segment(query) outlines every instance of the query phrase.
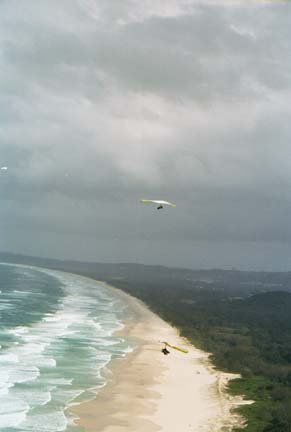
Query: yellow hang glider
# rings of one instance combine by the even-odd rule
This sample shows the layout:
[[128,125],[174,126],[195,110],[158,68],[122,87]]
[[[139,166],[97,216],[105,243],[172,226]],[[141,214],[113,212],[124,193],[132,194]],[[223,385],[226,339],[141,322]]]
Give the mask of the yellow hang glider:
[[141,199],[140,201],[141,203],[152,204],[158,204],[157,210],[163,209],[164,206],[176,207],[176,204],[167,201],[161,200],[157,200],[145,199]]
[[167,346],[176,350],[182,352],[186,354],[188,353],[188,350],[172,345],[165,341],[163,342],[161,342],[165,344],[165,346]]

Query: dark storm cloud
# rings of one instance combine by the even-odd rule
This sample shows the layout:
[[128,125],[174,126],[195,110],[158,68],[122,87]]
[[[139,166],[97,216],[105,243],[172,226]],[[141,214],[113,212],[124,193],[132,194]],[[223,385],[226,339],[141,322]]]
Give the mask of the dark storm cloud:
[[[12,0],[2,2],[0,8],[0,164],[10,168],[0,173],[1,225],[5,232],[3,248],[26,251],[24,245],[30,240],[29,252],[51,255],[58,249],[62,256],[102,260],[102,249],[106,252],[103,259],[125,259],[155,260],[182,265],[189,262],[190,244],[201,242],[224,245],[225,266],[232,257],[231,250],[244,243],[290,243],[291,238],[288,217],[291,204],[289,193],[291,184],[290,119],[290,4],[286,2],[214,2],[176,1],[110,2],[100,0],[62,1],[17,2]],[[138,205],[139,198],[148,196],[170,199],[179,203],[174,212],[158,214]],[[77,254],[79,240],[89,243],[87,253]],[[211,252],[204,255],[206,265],[216,262]],[[154,252],[148,244],[161,240]],[[177,245],[177,254],[165,252]],[[225,243],[232,245],[227,255]]]

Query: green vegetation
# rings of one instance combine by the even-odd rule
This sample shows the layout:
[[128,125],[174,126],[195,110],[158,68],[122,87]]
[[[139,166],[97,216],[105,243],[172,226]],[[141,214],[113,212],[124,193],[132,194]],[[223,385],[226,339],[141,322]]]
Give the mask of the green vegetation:
[[233,380],[229,386],[229,391],[234,394],[244,394],[246,399],[254,400],[255,404],[242,406],[239,411],[247,420],[246,432],[291,432],[291,273],[246,272],[213,270],[209,271],[195,271],[180,269],[170,269],[158,266],[148,266],[129,264],[105,264],[85,263],[38,259],[0,254],[0,259],[10,261],[53,268],[76,273],[105,281],[141,299],[154,311],[166,320],[179,328],[181,333],[197,346],[212,353],[212,362],[220,369],[241,374],[242,379]]
[[246,432],[291,432],[291,294],[287,292],[272,292],[256,294],[240,299],[234,299],[215,291],[203,291],[194,289],[190,291],[179,288],[173,291],[169,289],[162,290],[158,286],[142,285],[137,288],[126,282],[118,281],[116,285],[128,292],[137,296],[143,300],[155,311],[165,319],[179,328],[182,334],[195,344],[212,353],[212,361],[220,369],[242,374],[243,378],[230,382],[229,391],[234,394],[244,394],[246,399],[254,400],[256,404],[243,406],[238,410],[247,420]]

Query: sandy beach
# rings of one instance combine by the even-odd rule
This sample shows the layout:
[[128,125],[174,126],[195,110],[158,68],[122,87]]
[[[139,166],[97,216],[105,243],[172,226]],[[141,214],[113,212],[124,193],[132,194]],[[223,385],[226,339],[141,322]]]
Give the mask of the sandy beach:
[[[85,432],[138,432],[164,431],[169,432],[206,432],[231,431],[234,426],[244,425],[244,419],[233,413],[233,409],[241,404],[250,403],[239,397],[231,397],[224,391],[229,380],[235,378],[236,375],[219,372],[212,367],[208,359],[208,354],[192,346],[178,334],[177,330],[154,314],[138,300],[120,291],[115,290],[129,302],[135,313],[135,319],[127,322],[123,334],[137,343],[137,348],[122,359],[112,361],[105,373],[108,379],[108,384],[96,392],[96,399],[73,407],[72,412],[78,416],[77,424],[82,427]],[[161,351],[163,340],[188,350],[188,355],[170,348],[170,355],[164,355]]]

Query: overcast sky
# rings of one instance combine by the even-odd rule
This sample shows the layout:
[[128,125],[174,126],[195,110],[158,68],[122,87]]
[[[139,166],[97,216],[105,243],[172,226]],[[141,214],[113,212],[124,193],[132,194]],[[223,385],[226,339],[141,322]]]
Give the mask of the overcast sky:
[[[0,0],[0,166],[9,168],[0,170],[0,250],[52,257],[97,261],[123,261],[172,265],[196,268],[209,267],[291,270],[291,2],[267,1],[124,0]],[[165,199],[178,203],[176,209],[157,210],[139,203],[140,198]]]

